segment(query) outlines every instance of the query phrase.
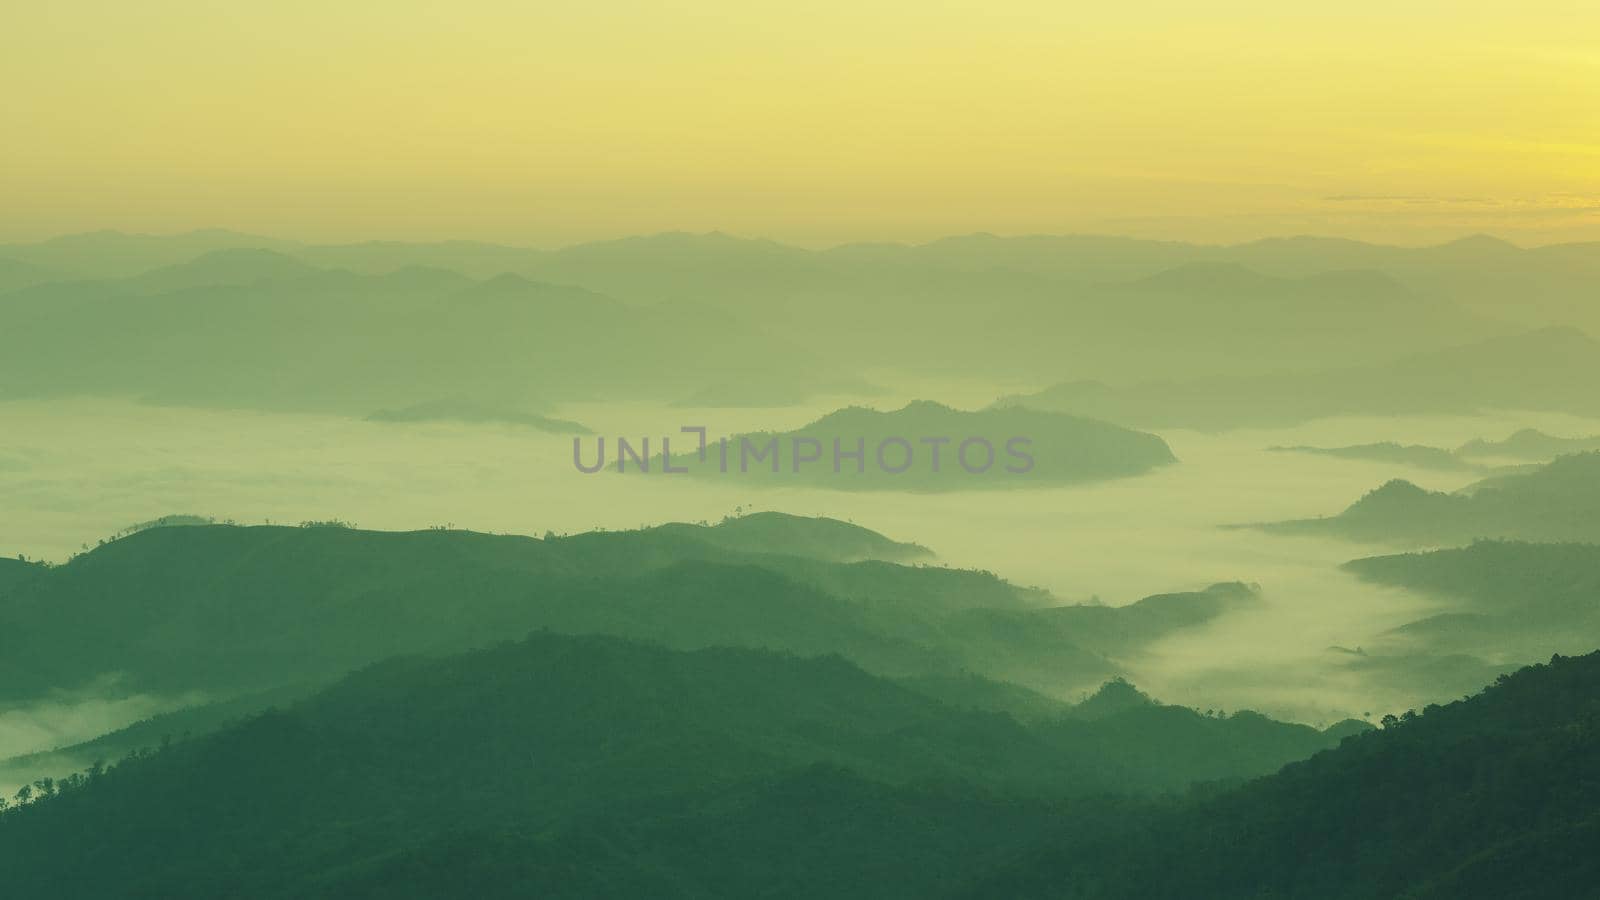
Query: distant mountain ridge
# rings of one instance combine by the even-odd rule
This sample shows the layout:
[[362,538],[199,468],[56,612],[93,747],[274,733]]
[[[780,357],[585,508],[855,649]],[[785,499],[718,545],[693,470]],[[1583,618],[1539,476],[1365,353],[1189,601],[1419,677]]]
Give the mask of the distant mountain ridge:
[[1417,545],[1464,543],[1483,538],[1503,538],[1527,540],[1600,542],[1600,451],[1559,457],[1551,462],[1528,471],[1488,478],[1454,493],[1431,492],[1399,478],[1373,490],[1336,516],[1276,523],[1261,527],[1284,533],[1322,533],[1355,539]]
[[382,275],[315,267],[276,250],[228,249],[125,279],[48,282],[0,293],[0,400],[81,394],[127,396],[165,404],[326,411],[359,414],[461,397],[481,406],[538,406],[625,388],[668,401],[760,365],[791,374],[817,367],[817,354],[727,312],[691,305],[641,309],[586,289],[503,274],[480,282],[448,272],[410,266]]
[[1600,397],[1588,386],[1600,382],[1600,344],[1577,329],[1560,327],[1495,338],[1470,345],[1409,356],[1381,365],[1241,377],[1161,381],[1114,387],[1097,381],[1068,381],[1034,393],[1001,398],[998,405],[1017,405],[1093,416],[1138,427],[1181,427],[1212,431],[1244,427],[1282,426],[1335,416],[1388,416],[1438,414],[1473,414],[1491,410],[1546,410],[1600,416]]
[[1415,467],[1454,470],[1473,467],[1450,451],[1440,448],[1422,445],[1402,445],[1396,442],[1380,442],[1376,443],[1338,447],[1290,446],[1278,446],[1267,448],[1274,452],[1292,452],[1339,458],[1402,464]]
[[769,485],[800,483],[840,490],[960,491],[977,489],[1036,488],[1140,475],[1178,461],[1161,437],[1082,417],[1024,409],[959,410],[931,401],[915,401],[890,412],[858,406],[837,410],[792,431],[710,436],[704,455],[697,449],[674,455],[674,464],[696,477],[734,479]]
[[[1392,258],[1329,259],[1330,265],[1265,269],[1260,252],[1153,243],[1095,239],[957,239],[908,248],[857,246],[815,251],[717,234],[644,236],[544,251],[475,243],[312,245],[220,232],[161,237],[104,233],[0,248],[0,256],[50,275],[26,281],[57,315],[51,329],[95,332],[108,294],[138,293],[145,318],[156,298],[193,289],[212,295],[204,313],[179,314],[183,326],[238,314],[233,329],[206,335],[208,342],[233,341],[232,354],[266,367],[275,354],[238,346],[240,333],[270,343],[262,312],[235,307],[290,290],[320,295],[306,316],[344,365],[330,375],[368,380],[398,377],[372,360],[371,337],[404,332],[405,308],[372,306],[361,299],[379,292],[441,296],[465,282],[513,279],[584,290],[595,305],[610,297],[625,311],[622,333],[609,336],[641,358],[650,348],[625,319],[655,309],[654,331],[682,351],[675,360],[610,358],[597,368],[635,388],[656,389],[644,373],[675,374],[688,361],[682,380],[662,387],[676,399],[704,395],[716,405],[753,405],[752,398],[718,396],[719,373],[833,371],[831,382],[859,390],[864,369],[889,367],[919,373],[977,371],[993,376],[1045,378],[1070,358],[1074,370],[1119,379],[1208,375],[1379,362],[1413,350],[1458,344],[1506,331],[1506,326],[1448,301],[1452,293],[1409,282],[1376,265]],[[608,329],[591,321],[516,317],[498,322],[434,313],[498,350],[487,357],[445,358],[450,368],[500,366],[506,378],[539,382],[545,393],[572,395],[577,388],[553,376],[561,365],[511,364],[499,342],[520,338],[536,356],[561,355],[568,345],[592,343]],[[794,375],[772,386],[772,405],[789,405],[803,380]],[[368,318],[365,344],[335,312],[346,304],[357,318]],[[247,405],[263,402],[241,383],[214,389]],[[387,345],[399,357],[438,358],[440,348]],[[159,347],[179,360],[199,351],[170,335]],[[1085,253],[1090,248],[1118,248],[1126,264]],[[431,399],[414,396],[367,400],[368,407]],[[711,309],[738,316],[738,328],[708,317]],[[8,298],[0,279],[0,316],[24,299]],[[993,338],[980,346],[969,339],[978,327]],[[851,318],[848,331],[830,327],[837,315]],[[120,324],[139,337],[140,316]],[[1573,266],[1567,256],[1555,255],[1548,266]],[[72,346],[57,346],[55,356],[71,360]],[[78,389],[108,390],[94,378]]]
[[521,426],[544,432],[575,434],[591,434],[591,430],[577,422],[511,409],[490,407],[470,402],[448,401],[437,401],[396,409],[379,410],[366,417],[368,421],[398,423],[452,422],[481,424],[485,423]]
[[1522,429],[1501,441],[1474,440],[1464,444],[1455,451],[1458,456],[1469,457],[1491,457],[1500,456],[1545,461],[1562,454],[1600,450],[1600,435],[1584,437],[1558,437],[1549,435],[1535,429]]

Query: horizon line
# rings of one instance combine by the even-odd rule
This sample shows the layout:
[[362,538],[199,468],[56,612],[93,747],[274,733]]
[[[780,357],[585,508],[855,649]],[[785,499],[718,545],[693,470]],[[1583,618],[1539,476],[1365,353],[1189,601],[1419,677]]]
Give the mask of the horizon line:
[[1391,243],[1305,232],[1266,236],[1247,240],[1215,243],[1094,231],[1000,233],[986,230],[950,233],[925,240],[859,240],[809,246],[765,236],[740,234],[720,229],[701,231],[678,229],[630,233],[552,245],[523,244],[467,238],[392,239],[384,238],[316,241],[223,227],[200,227],[168,232],[141,231],[107,228],[63,232],[31,240],[13,240],[0,243],[0,249],[12,247],[35,247],[76,239],[104,236],[154,240],[169,240],[208,235],[223,236],[305,247],[342,247],[384,245],[405,246],[469,245],[553,254],[577,248],[630,241],[669,238],[723,239],[744,244],[762,244],[809,253],[824,253],[847,249],[876,247],[915,249],[963,239],[983,238],[1001,241],[1051,240],[1108,240],[1142,244],[1231,249],[1275,242],[1313,241],[1387,249],[1428,250],[1475,242],[1491,242],[1523,252],[1549,248],[1600,245],[1600,239],[1561,241],[1539,244],[1521,244],[1490,232],[1474,231],[1447,240],[1413,244]]

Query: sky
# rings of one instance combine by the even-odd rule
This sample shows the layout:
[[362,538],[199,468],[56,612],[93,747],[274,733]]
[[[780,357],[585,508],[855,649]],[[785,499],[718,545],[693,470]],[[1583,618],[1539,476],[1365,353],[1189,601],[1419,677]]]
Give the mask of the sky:
[[923,240],[950,233],[1102,232],[1212,243],[1305,232],[1417,245],[1485,231],[1525,244],[1600,239],[1600,3],[1400,0],[1062,3],[1058,0],[865,0],[551,3],[544,0],[277,0],[267,5],[188,0],[35,0],[4,5],[0,27],[0,241],[106,228],[159,233],[214,226],[308,240],[469,238],[541,246],[664,230],[717,230],[815,245],[864,240]]

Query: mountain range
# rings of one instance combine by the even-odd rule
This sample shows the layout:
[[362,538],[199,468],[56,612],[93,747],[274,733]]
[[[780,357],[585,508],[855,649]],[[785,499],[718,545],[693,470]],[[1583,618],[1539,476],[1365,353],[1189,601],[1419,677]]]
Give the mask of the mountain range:
[[117,393],[171,403],[372,411],[454,398],[533,409],[619,387],[654,398],[713,406],[792,405],[814,395],[876,392],[879,373],[1018,379],[1188,379],[1380,365],[1402,356],[1469,344],[1538,324],[1595,325],[1583,304],[1552,303],[1569,314],[1533,314],[1503,322],[1459,298],[1460,269],[1486,264],[1537,270],[1555,293],[1572,292],[1593,267],[1585,249],[1471,254],[1471,245],[1410,251],[1382,247],[1365,254],[1336,242],[1286,249],[1252,245],[1218,248],[1094,239],[1004,239],[976,236],[911,247],[847,246],[821,252],[722,235],[665,234],[541,251],[467,243],[318,246],[211,230],[168,237],[97,233],[0,248],[0,316],[18,337],[4,345],[14,365],[1,371],[11,397],[51,392]]
[[[1074,715],[1027,726],[1002,714],[963,712],[876,678],[836,658],[800,659],[754,650],[673,651],[611,638],[536,634],[522,641],[443,658],[404,657],[365,668],[300,701],[201,736],[37,786],[38,798],[0,816],[0,855],[11,891],[49,897],[261,897],[584,896],[737,897],[741,896],[1173,898],[1411,896],[1422,898],[1549,896],[1600,873],[1587,847],[1594,833],[1600,653],[1521,670],[1467,700],[1386,719],[1382,731],[1352,724],[1320,734],[1243,714],[1218,718],[1162,707],[1125,685],[1112,683]],[[1281,752],[1315,755],[1244,783],[1232,778],[1163,798],[1096,794],[1109,785],[1125,792],[1150,755],[1129,748],[1189,747],[1191,766],[1219,751],[1276,740]]]
[[988,573],[930,565],[931,551],[843,522],[764,512],[711,525],[679,523],[638,530],[534,538],[439,530],[405,533],[368,532],[335,525],[299,526],[170,525],[135,531],[52,567],[29,566],[0,589],[0,707],[18,708],[89,690],[105,701],[165,699],[167,708],[204,707],[178,729],[213,727],[222,713],[237,714],[242,697],[279,698],[309,691],[359,666],[401,654],[459,652],[534,630],[647,640],[678,650],[733,646],[809,655],[836,654],[871,672],[963,706],[1011,712],[1050,707],[1048,697],[1071,698],[1120,673],[1146,643],[1256,602],[1252,589],[1239,585],[1161,595],[1120,607],[1063,605],[1044,591],[1013,585]]
[[1344,416],[1467,415],[1499,410],[1545,410],[1589,416],[1600,416],[1600,399],[1590,386],[1600,382],[1600,342],[1573,328],[1548,328],[1435,351],[1411,354],[1387,363],[1246,376],[1173,379],[1114,386],[1098,381],[1064,382],[1033,393],[1008,396],[998,403],[1091,416],[1138,428],[1185,428],[1214,431],[1245,427],[1287,426],[1321,418]]
[[1559,542],[1600,542],[1600,451],[1563,456],[1541,466],[1485,479],[1453,493],[1430,491],[1404,480],[1393,480],[1372,491],[1335,516],[1268,524],[1261,527],[1277,533],[1333,535],[1356,540],[1384,542],[1415,546],[1461,544],[1486,537]]

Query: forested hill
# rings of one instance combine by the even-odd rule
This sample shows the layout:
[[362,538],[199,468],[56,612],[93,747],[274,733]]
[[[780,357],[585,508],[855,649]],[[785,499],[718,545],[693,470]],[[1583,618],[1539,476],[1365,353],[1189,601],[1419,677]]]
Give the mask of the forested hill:
[[[723,647],[685,653],[619,639],[538,634],[519,642],[444,658],[402,657],[364,668],[304,701],[84,776],[40,785],[42,798],[0,817],[0,859],[18,896],[111,897],[317,896],[326,885],[419,847],[463,833],[581,835],[592,824],[616,816],[634,820],[628,840],[673,841],[661,817],[690,816],[707,828],[731,813],[727,792],[762,798],[777,783],[818,765],[851,769],[821,805],[831,817],[870,797],[914,789],[905,803],[939,804],[1047,827],[1041,813],[1062,798],[1181,785],[1195,778],[1235,778],[1272,769],[1337,742],[1343,734],[1247,717],[1209,717],[1148,702],[1029,727],[1001,714],[959,710],[867,673],[837,657],[805,658]],[[775,809],[759,828],[801,828],[806,812]],[[971,836],[974,824],[959,816],[934,830]],[[782,848],[761,847],[762,865],[782,868]],[[1193,751],[1175,760],[1164,751],[1180,744]],[[882,868],[855,877],[883,879]]]
[[1014,585],[986,572],[890,562],[881,558],[922,558],[928,551],[840,521],[763,514],[711,526],[680,524],[640,530],[533,538],[450,531],[387,533],[337,527],[187,526],[150,529],[114,541],[0,591],[0,701],[24,702],[112,675],[113,691],[216,700],[332,678],[396,653],[461,651],[539,630],[642,638],[682,649],[716,646],[758,647],[810,655],[837,653],[881,676],[916,678],[976,675],[1012,681],[1060,697],[1074,697],[1123,671],[1117,660],[1146,642],[1252,602],[1254,594],[1240,586],[1166,596],[1164,600],[1113,607],[1061,606],[1047,593]]
[[1271,524],[1264,527],[1279,532],[1328,534],[1359,540],[1385,542],[1411,546],[1466,543],[1482,537],[1542,541],[1600,542],[1600,451],[1563,456],[1541,466],[1485,479],[1454,493],[1430,491],[1406,481],[1395,480],[1378,487],[1335,516]]
[[310,699],[194,740],[45,787],[46,797],[0,816],[0,862],[17,897],[424,897],[437,895],[615,897],[929,897],[1200,898],[1475,898],[1580,896],[1600,864],[1591,852],[1600,802],[1600,653],[1522,670],[1468,700],[1389,720],[1381,731],[1340,730],[1320,737],[1327,750],[1243,786],[1212,785],[1172,799],[1105,799],[1153,759],[1195,754],[1209,731],[1239,741],[1265,721],[1189,715],[1165,733],[1130,724],[1166,709],[1122,685],[1054,724],[1023,725],[1001,714],[958,711],[831,658],[802,659],[752,650],[675,651],[609,638],[537,634],[524,641],[447,658],[400,658],[362,670]]
[[0,594],[11,587],[31,578],[43,571],[42,566],[19,559],[7,558],[0,558]]
[[933,559],[932,550],[917,544],[894,541],[878,533],[855,524],[822,517],[803,517],[777,512],[757,512],[727,519],[711,527],[679,523],[659,526],[652,531],[682,534],[728,549],[754,553],[772,553],[841,562],[849,562],[870,559],[898,562],[915,562]]
[[676,455],[674,462],[692,476],[732,479],[773,486],[802,484],[838,490],[898,490],[932,492],[1006,488],[1019,489],[1107,480],[1145,474],[1178,461],[1162,437],[1094,419],[1012,406],[971,411],[955,409],[933,401],[914,401],[899,409],[883,411],[859,406],[837,410],[792,431],[733,435],[706,448],[704,459],[698,449]]
[[1448,900],[1590,896],[1600,874],[1600,806],[1600,652],[1519,670],[1475,697],[1402,718],[1237,790],[1086,840],[1050,848],[967,891],[967,897],[1225,900],[1238,897],[1377,898]]
[[[538,539],[455,531],[375,532],[339,527],[214,526],[152,528],[109,542],[60,566],[36,571],[0,593],[0,699],[25,699],[117,671],[128,690],[232,692],[270,688],[286,681],[330,676],[395,653],[464,648],[513,637],[539,627],[632,634],[691,643],[753,643],[814,652],[853,649],[886,657],[912,652],[872,636],[854,605],[824,594],[806,579],[825,580],[838,591],[870,581],[872,595],[891,597],[946,571],[833,561],[923,557],[929,552],[847,523],[773,514],[711,526],[687,525]],[[1032,596],[991,576],[950,571],[971,602],[1017,605]]]

